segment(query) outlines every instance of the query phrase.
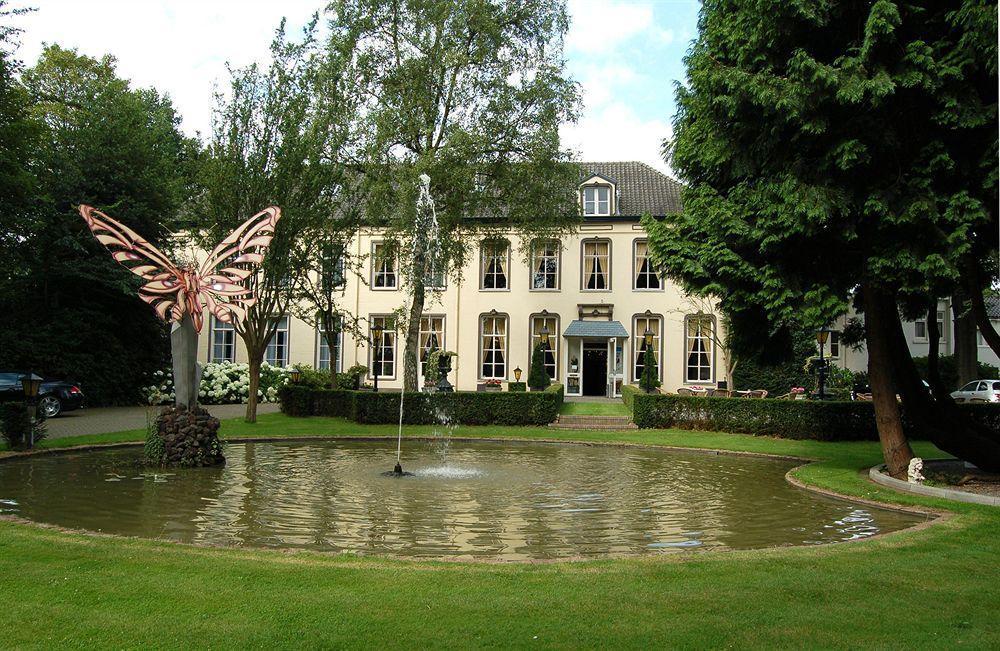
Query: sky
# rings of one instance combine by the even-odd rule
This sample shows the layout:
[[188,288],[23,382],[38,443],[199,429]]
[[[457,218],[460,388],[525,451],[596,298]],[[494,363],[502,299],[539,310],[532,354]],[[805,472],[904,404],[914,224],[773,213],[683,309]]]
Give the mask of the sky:
[[[45,43],[57,43],[92,56],[115,55],[119,73],[138,87],[153,87],[169,95],[183,118],[182,127],[188,135],[209,134],[213,88],[227,81],[226,63],[238,67],[266,60],[273,31],[284,16],[292,33],[325,3],[321,0],[24,0],[11,6],[34,6],[38,10],[16,20],[24,30],[18,55],[28,66],[36,60]],[[697,0],[568,0],[572,23],[566,42],[567,70],[581,85],[584,109],[577,124],[563,125],[563,144],[578,153],[580,160],[638,160],[669,172],[660,154],[661,142],[670,135],[675,81],[683,78],[683,57],[695,35],[698,6]]]

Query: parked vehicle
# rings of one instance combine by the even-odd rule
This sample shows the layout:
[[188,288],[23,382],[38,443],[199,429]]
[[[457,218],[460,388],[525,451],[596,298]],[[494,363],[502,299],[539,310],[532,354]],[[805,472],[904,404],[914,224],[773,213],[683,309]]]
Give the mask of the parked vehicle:
[[[78,385],[71,382],[50,378],[44,378],[40,388],[38,399],[38,411],[47,418],[52,418],[63,412],[78,409],[84,406],[85,397]],[[23,388],[20,379],[28,373],[21,371],[0,371],[0,401],[24,401]]]
[[949,395],[957,402],[1000,402],[1000,380],[977,380],[969,383]]

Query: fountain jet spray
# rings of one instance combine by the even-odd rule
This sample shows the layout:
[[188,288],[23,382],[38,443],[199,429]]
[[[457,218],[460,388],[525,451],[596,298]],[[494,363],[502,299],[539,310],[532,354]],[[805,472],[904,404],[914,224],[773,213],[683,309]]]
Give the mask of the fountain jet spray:
[[[429,263],[431,279],[436,275],[436,266],[439,262],[440,254],[439,227],[433,200],[430,194],[430,177],[426,173],[419,176],[420,188],[416,205],[417,212],[416,216],[412,252],[413,260],[419,255],[421,244],[425,246],[424,254]],[[392,474],[398,476],[404,475],[401,464],[401,446],[403,425],[405,389],[400,394],[398,431],[397,442],[397,459]],[[417,365],[420,363],[418,350]]]

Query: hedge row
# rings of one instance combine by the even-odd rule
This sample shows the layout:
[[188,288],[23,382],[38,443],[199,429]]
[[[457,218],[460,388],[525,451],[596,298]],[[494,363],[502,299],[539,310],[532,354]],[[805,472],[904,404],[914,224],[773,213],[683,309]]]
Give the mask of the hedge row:
[[[405,393],[403,399],[404,424],[504,425],[545,425],[556,419],[564,397],[562,384],[554,384],[541,392],[499,392]],[[310,388],[299,386],[285,386],[278,392],[282,412],[292,416],[330,416],[343,417],[359,423],[374,424],[398,423],[400,394]]]
[[[873,403],[864,401],[830,401],[720,398],[658,394],[647,394],[638,391],[630,393],[627,402],[631,401],[634,421],[640,428],[671,428],[729,432],[773,436],[790,439],[806,439],[828,441],[878,440]],[[959,406],[994,432],[1000,432],[1000,406],[988,404],[975,404]]]

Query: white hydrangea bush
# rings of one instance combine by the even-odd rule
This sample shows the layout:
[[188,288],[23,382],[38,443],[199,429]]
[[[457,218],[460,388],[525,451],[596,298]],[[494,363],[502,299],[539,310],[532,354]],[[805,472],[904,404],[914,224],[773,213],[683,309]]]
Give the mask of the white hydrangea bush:
[[[204,364],[199,393],[199,402],[204,405],[246,403],[249,397],[249,364],[224,361]],[[258,396],[258,402],[276,402],[278,389],[289,381],[287,369],[270,365],[265,361],[262,365]],[[144,388],[144,393],[150,405],[170,404],[175,398],[172,376],[170,371],[157,371],[154,375],[154,383]]]

